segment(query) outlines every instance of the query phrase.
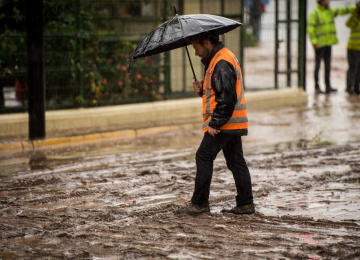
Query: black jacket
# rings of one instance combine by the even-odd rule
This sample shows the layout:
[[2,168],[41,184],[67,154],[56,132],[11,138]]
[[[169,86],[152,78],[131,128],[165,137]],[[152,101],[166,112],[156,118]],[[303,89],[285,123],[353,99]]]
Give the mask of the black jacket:
[[[224,60],[220,60],[216,65],[213,72],[211,80],[211,86],[215,93],[215,100],[217,104],[213,111],[209,125],[210,127],[218,130],[224,125],[228,122],[231,117],[235,107],[237,101],[236,84],[237,78],[236,74],[235,69],[232,64]],[[225,47],[223,43],[219,42],[209,54],[205,58],[201,60],[205,67],[205,76],[210,62],[216,53]],[[232,134],[239,135],[247,135],[247,129],[238,129],[236,130],[221,130],[222,133]]]

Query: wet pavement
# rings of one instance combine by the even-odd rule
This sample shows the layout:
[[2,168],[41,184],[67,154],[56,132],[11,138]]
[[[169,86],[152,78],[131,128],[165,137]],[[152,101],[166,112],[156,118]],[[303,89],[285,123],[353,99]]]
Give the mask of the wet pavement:
[[253,215],[241,216],[220,213],[221,208],[234,206],[236,193],[232,174],[227,168],[222,153],[216,158],[210,196],[211,214],[194,217],[175,214],[176,209],[186,206],[192,195],[196,170],[194,157],[202,136],[202,130],[182,130],[160,134],[138,139],[52,150],[39,150],[35,152],[0,156],[0,259],[245,259],[360,259],[360,108],[360,96],[349,96],[341,92],[337,94],[314,96],[310,93],[308,106],[303,108],[249,114],[250,135],[243,138],[245,155],[251,173],[257,213]]

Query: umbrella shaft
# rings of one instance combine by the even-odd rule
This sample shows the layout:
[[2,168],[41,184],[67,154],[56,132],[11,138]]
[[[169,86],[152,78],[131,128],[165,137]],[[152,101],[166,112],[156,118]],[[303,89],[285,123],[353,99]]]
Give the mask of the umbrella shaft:
[[197,81],[193,67],[190,57],[188,50],[186,45],[183,47],[185,47],[188,57],[190,63],[194,78],[195,82]]

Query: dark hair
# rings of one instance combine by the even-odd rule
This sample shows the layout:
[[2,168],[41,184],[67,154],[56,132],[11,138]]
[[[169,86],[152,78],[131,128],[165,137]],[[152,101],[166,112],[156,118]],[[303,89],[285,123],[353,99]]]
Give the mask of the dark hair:
[[218,33],[217,33],[213,31],[208,31],[210,32],[206,32],[193,36],[189,37],[188,40],[191,43],[195,41],[197,43],[201,45],[204,45],[204,41],[207,40],[209,40],[210,41],[212,45],[217,45],[219,42],[219,37]]

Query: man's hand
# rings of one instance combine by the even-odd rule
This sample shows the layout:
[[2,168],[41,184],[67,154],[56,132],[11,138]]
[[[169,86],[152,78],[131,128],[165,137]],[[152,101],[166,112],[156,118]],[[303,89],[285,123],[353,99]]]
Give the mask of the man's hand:
[[315,50],[319,49],[318,48],[318,44],[313,44],[314,51]]
[[193,86],[195,93],[200,94],[202,91],[202,82],[198,81],[194,82],[193,81]]
[[214,137],[216,136],[214,135],[217,135],[220,131],[221,130],[217,130],[213,128],[209,127],[208,132],[208,133]]

